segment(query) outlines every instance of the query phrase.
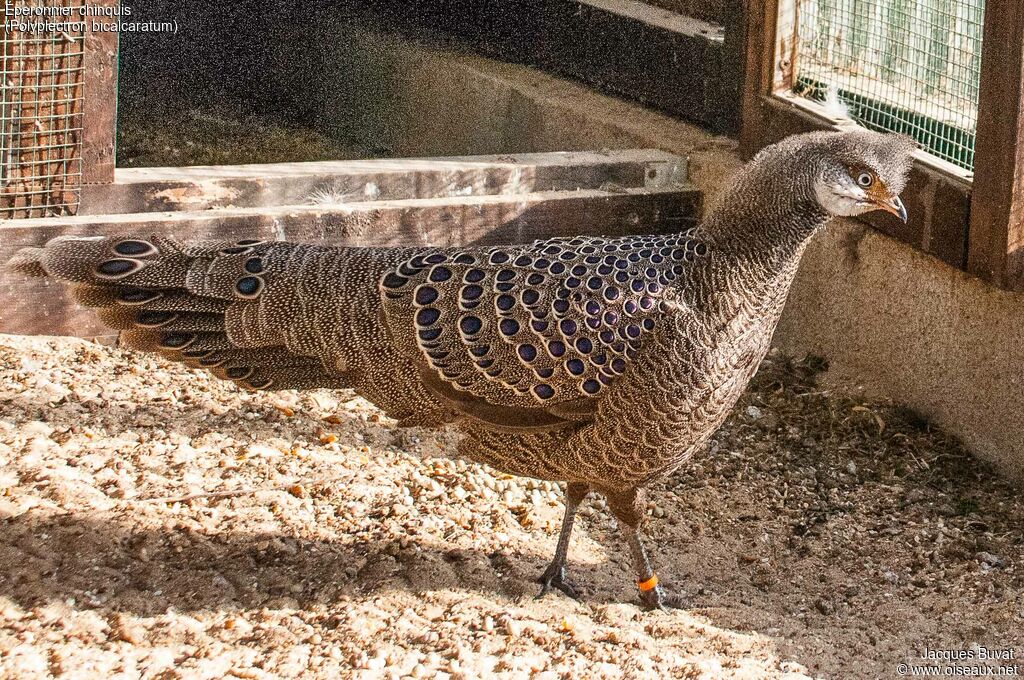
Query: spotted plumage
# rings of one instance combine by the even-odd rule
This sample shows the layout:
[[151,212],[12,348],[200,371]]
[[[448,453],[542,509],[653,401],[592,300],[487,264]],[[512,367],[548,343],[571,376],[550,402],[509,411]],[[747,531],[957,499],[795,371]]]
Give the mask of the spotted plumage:
[[455,426],[463,433],[458,453],[510,473],[568,482],[566,518],[554,561],[543,576],[544,585],[570,590],[564,578],[565,557],[575,509],[589,491],[604,493],[629,540],[644,601],[651,605],[677,604],[656,583],[638,534],[643,517],[642,488],[675,468],[706,443],[734,405],[765,354],[801,256],[811,236],[831,217],[881,209],[906,217],[897,195],[905,182],[912,145],[906,138],[861,132],[796,136],[759,154],[698,229],[671,235],[558,238],[517,246],[446,248],[349,248],[253,240],[230,243],[185,242],[159,237],[61,238],[17,255],[14,267],[28,274],[53,276],[72,284],[76,300],[94,308],[127,347],[156,352],[252,389],[353,388],[404,425]]

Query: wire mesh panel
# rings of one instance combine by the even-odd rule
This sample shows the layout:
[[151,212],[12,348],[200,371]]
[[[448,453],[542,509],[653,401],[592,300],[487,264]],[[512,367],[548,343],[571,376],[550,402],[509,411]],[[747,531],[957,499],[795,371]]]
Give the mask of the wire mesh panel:
[[817,100],[836,99],[853,119],[872,129],[907,133],[917,139],[927,151],[962,168],[973,170],[983,23],[985,0],[796,0],[796,10],[793,84],[795,93]]
[[6,5],[29,10],[15,17],[6,16],[0,43],[0,74],[3,80],[0,90],[0,219],[23,217],[41,217],[76,213],[78,207],[82,172],[82,112],[84,92],[84,26],[77,11],[69,16],[67,8],[79,8],[82,3],[76,0],[17,0]]

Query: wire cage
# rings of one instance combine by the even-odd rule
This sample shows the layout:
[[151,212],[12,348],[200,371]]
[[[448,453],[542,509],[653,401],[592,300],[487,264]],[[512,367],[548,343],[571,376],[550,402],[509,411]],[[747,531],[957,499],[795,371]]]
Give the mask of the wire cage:
[[32,13],[14,18],[6,17],[0,41],[0,74],[3,80],[0,90],[0,219],[73,215],[78,209],[82,176],[82,130],[84,94],[84,25],[77,13],[68,16],[66,8],[79,8],[82,2],[74,0],[18,0],[8,5],[31,9]]
[[871,129],[901,132],[914,137],[931,154],[969,171],[973,169],[985,0],[796,0],[793,85],[796,94],[816,100],[836,100],[852,118]]

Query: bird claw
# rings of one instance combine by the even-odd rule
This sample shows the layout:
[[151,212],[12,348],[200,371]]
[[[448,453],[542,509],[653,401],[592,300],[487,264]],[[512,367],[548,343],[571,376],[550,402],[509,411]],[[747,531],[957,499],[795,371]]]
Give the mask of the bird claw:
[[674,593],[666,591],[660,585],[649,591],[641,591],[640,597],[645,609],[649,611],[656,609],[666,612],[671,609],[688,609],[691,603],[689,598],[682,594]]
[[538,580],[542,587],[536,599],[540,599],[550,592],[552,588],[556,589],[573,599],[579,599],[579,595],[575,587],[567,580],[564,566],[558,567],[551,565]]

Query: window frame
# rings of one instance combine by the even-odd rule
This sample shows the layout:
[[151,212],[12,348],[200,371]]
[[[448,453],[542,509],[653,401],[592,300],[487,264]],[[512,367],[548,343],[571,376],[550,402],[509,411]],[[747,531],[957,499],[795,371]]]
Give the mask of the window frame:
[[[983,33],[978,123],[973,174],[924,152],[917,153],[908,185],[903,195],[911,220],[905,225],[889,215],[872,213],[865,220],[875,228],[999,287],[1024,292],[1024,67],[1024,5],[1017,0],[987,0]],[[746,1],[744,26],[746,47],[740,140],[740,151],[747,159],[765,146],[792,134],[821,129],[838,129],[837,121],[829,117],[822,106],[791,94],[791,69],[786,68],[786,54],[796,0]]]

